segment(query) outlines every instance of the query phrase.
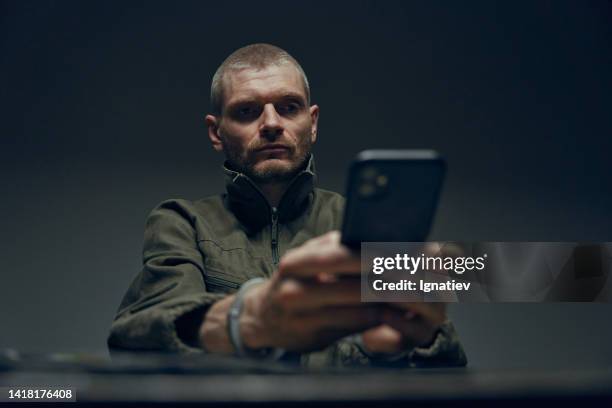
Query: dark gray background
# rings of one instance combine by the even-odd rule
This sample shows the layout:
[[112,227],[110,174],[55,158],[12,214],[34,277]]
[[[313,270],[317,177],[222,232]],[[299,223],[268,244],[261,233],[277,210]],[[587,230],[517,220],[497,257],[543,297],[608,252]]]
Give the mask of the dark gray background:
[[[173,197],[196,198],[222,191],[221,159],[209,146],[202,119],[208,108],[208,91],[212,74],[225,56],[238,47],[252,42],[270,42],[287,49],[301,62],[311,81],[313,101],[321,106],[320,138],[315,149],[321,187],[343,192],[346,168],[356,152],[366,148],[434,148],[446,155],[450,169],[433,236],[438,239],[475,240],[612,240],[611,134],[612,80],[612,3],[603,1],[449,2],[230,2],[224,5],[201,1],[11,1],[0,2],[1,224],[0,346],[29,351],[72,351],[103,350],[109,324],[127,286],[140,267],[143,226],[148,212],[161,200]],[[602,304],[458,305],[450,309],[474,366],[576,366],[612,363],[611,306]]]

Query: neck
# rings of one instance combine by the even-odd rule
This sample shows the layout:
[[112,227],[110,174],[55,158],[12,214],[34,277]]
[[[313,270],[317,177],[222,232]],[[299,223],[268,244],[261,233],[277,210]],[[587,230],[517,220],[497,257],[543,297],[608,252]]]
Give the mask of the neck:
[[278,207],[279,204],[282,197],[288,188],[289,182],[271,182],[267,183],[256,183],[266,198],[269,204],[273,207]]

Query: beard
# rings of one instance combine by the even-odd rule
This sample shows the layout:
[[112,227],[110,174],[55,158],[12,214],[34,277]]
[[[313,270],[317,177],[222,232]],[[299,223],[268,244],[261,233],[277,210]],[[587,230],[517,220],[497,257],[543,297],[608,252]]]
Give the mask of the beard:
[[[309,133],[301,137],[297,145],[290,145],[280,140],[276,140],[271,142],[257,143],[248,146],[246,150],[237,144],[233,143],[229,139],[224,140],[223,148],[227,161],[232,168],[244,174],[253,180],[254,182],[264,184],[278,182],[285,182],[290,180],[298,174],[303,168],[310,154],[312,148],[312,144]],[[259,149],[269,143],[282,143],[288,147],[287,155],[283,159],[262,157],[262,153],[257,152]]]

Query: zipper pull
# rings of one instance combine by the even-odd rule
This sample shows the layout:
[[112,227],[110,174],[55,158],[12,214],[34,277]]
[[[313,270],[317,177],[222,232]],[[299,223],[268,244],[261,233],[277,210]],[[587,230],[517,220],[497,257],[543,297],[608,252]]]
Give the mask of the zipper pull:
[[277,243],[278,229],[278,220],[277,209],[276,207],[272,207],[272,243],[275,244]]
[[272,214],[271,237],[271,241],[272,259],[274,265],[278,265],[279,260],[278,247],[278,216],[276,207],[272,207]]

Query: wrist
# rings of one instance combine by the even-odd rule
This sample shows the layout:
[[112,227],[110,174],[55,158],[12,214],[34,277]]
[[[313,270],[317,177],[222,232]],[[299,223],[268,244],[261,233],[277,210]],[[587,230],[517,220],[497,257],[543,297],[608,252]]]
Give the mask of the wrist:
[[[265,347],[268,332],[260,323],[264,321],[261,318],[261,299],[265,299],[266,293],[266,286],[261,287],[260,291],[252,292],[256,287],[264,285],[267,281],[263,278],[253,278],[242,284],[236,295],[227,315],[227,320],[228,334],[234,350],[235,355],[242,357],[277,359],[281,357],[284,353],[284,349],[269,347]],[[251,304],[251,310],[255,309],[255,313],[245,314],[245,299],[250,291],[254,300]],[[247,337],[250,342],[250,347],[245,342],[243,330],[243,326],[249,328]]]
[[270,280],[255,286],[244,295],[243,308],[240,318],[240,331],[243,343],[245,347],[252,350],[273,347],[273,342],[269,335],[270,331],[265,326],[262,316],[262,301],[265,297]]
[[204,316],[204,319],[199,330],[199,343],[204,350],[211,353],[217,353],[230,354],[233,350],[227,331],[227,314],[230,306],[234,300],[234,296],[229,296],[218,301],[211,306]]

